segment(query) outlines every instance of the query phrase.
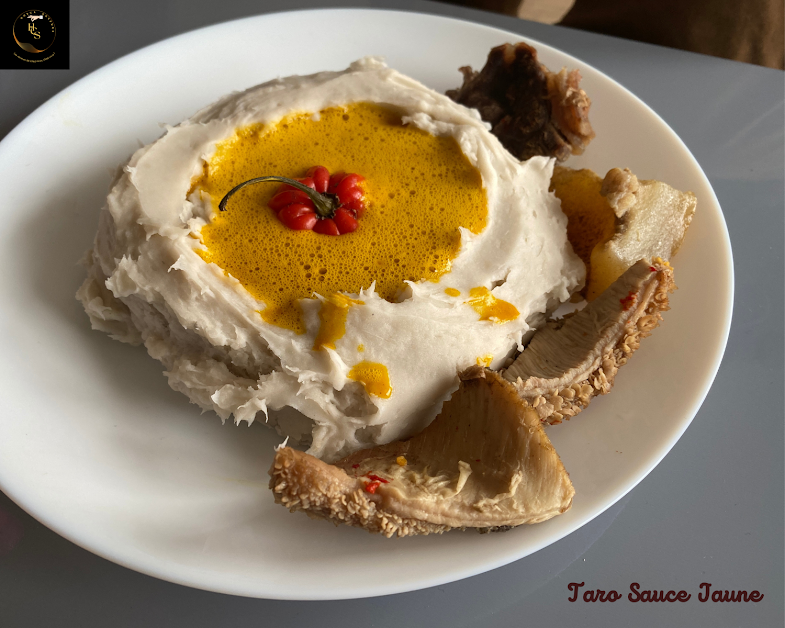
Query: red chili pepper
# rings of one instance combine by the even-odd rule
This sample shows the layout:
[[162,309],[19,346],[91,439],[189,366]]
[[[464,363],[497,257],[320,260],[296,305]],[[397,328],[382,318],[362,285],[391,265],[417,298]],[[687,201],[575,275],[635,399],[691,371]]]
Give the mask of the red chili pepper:
[[282,191],[277,194],[269,201],[268,206],[276,212],[276,213],[288,205],[295,203],[306,203],[310,202],[308,195],[303,191],[295,189],[291,189],[291,186],[286,186],[290,188],[290,189]]
[[651,266],[649,268],[651,272],[657,272],[657,269],[655,267]]
[[341,234],[334,220],[330,218],[325,218],[327,219],[318,220],[312,228],[314,232],[326,235],[336,236]]
[[342,208],[352,211],[358,220],[365,212],[365,205],[362,199],[356,200],[352,199],[342,205]]
[[389,481],[376,475],[372,474],[366,476],[373,481],[383,483],[389,483]]
[[357,185],[364,180],[360,175],[354,174],[346,174],[335,187],[335,194],[337,194],[342,204],[349,202],[351,200],[360,200],[363,196],[363,192]]
[[344,205],[336,210],[333,220],[340,234],[353,232],[359,227],[356,214],[353,215],[350,209],[347,209]]
[[315,166],[307,171],[307,177],[311,178],[314,182],[314,188],[318,192],[322,194],[326,193],[328,190],[328,186],[330,178],[329,170],[323,166]]
[[304,178],[296,179],[274,176],[264,176],[242,182],[227,193],[219,203],[219,211],[225,211],[227,202],[232,195],[247,185],[275,181],[284,183],[268,204],[284,225],[294,230],[312,230],[319,234],[336,236],[353,232],[358,228],[358,220],[365,211],[364,192],[359,185],[365,178],[358,174],[339,172],[331,175],[325,166],[314,166],[308,170]]
[[[341,172],[331,175],[325,166],[314,166],[308,170],[306,177],[297,181],[327,197],[329,208],[321,213],[307,192],[287,184],[283,185],[279,191],[267,205],[275,211],[283,224],[294,230],[312,230],[319,234],[335,236],[353,232],[358,228],[358,218],[365,212],[364,193],[358,184],[365,180],[359,174],[348,174]],[[310,213],[315,219],[307,218]],[[298,208],[290,210],[291,206]]]
[[282,223],[294,230],[313,230],[319,221],[312,207],[303,203],[294,203],[286,206],[277,214]]
[[630,291],[627,296],[620,299],[620,303],[621,303],[624,311],[629,310],[635,302],[637,298],[634,291]]
[[[296,181],[306,186],[311,189],[315,189],[315,183],[313,179],[309,177],[306,177],[293,180]],[[292,185],[289,184],[285,184],[280,187],[279,193],[285,191],[301,191],[300,189]],[[303,193],[307,195],[303,190]]]
[[356,463],[351,465],[353,469],[359,468],[360,465]]
[[328,192],[334,193],[337,186],[340,182],[347,174],[341,171],[337,172],[330,176],[328,186]]
[[365,485],[365,491],[374,494],[381,484],[379,481],[374,481]]

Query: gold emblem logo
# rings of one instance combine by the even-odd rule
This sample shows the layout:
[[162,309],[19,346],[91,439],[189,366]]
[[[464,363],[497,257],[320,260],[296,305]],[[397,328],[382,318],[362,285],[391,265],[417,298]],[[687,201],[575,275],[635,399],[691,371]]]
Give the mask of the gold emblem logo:
[[55,40],[56,30],[54,22],[48,14],[39,10],[28,10],[19,15],[14,22],[13,31],[14,38],[19,47],[28,53],[37,54],[45,52]]

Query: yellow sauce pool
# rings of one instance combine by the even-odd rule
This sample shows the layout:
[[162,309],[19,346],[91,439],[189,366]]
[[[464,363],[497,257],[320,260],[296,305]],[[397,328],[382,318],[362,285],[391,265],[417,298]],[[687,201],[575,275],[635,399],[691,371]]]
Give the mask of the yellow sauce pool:
[[477,357],[476,362],[477,366],[490,367],[493,360],[493,355],[489,354],[483,356]]
[[[326,109],[315,120],[313,114],[296,114],[270,126],[256,125],[240,129],[221,144],[191,188],[210,193],[217,216],[201,230],[201,239],[208,249],[199,254],[236,278],[266,306],[260,313],[266,322],[300,333],[306,332],[298,299],[311,297],[314,292],[327,296],[339,292],[356,293],[376,282],[376,292],[387,301],[395,301],[405,287],[404,280],[436,280],[449,270],[460,246],[459,226],[478,234],[486,226],[487,201],[479,171],[470,164],[452,137],[435,137],[401,121],[400,114],[367,102],[340,108]],[[314,165],[324,165],[331,173],[341,171],[364,175],[367,210],[356,233],[332,237],[305,231],[293,231],[282,225],[267,204],[280,187],[275,182],[248,186],[230,198],[226,212],[217,213],[217,203],[230,189],[244,180],[267,175],[301,177]]]
[[516,307],[512,304],[508,302],[494,297],[488,288],[482,287],[477,287],[471,289],[469,294],[470,298],[468,302],[480,316],[480,320],[491,320],[496,323],[501,324],[517,319],[520,314]]
[[346,330],[345,325],[349,308],[354,305],[363,305],[363,301],[352,299],[340,294],[332,294],[322,303],[319,314],[320,326],[314,343],[313,350],[321,350],[326,347],[335,350],[335,342],[344,336]]
[[365,388],[367,393],[385,399],[389,398],[392,393],[392,388],[389,377],[388,369],[383,364],[366,361],[362,361],[354,366],[348,374],[348,378],[362,383]]

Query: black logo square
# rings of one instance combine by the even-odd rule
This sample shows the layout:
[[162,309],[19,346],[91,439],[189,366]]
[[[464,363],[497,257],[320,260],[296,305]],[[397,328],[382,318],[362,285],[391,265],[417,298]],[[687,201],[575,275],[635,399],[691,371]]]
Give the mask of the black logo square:
[[69,33],[69,3],[65,1],[57,2],[32,0],[19,2],[15,0],[7,3],[0,11],[0,69],[69,69],[70,40]]

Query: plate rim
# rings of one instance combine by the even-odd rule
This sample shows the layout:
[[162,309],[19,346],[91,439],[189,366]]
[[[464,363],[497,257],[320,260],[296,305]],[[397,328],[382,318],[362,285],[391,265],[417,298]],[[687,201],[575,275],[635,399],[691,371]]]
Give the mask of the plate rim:
[[247,597],[287,600],[335,600],[363,598],[407,592],[444,584],[483,573],[524,558],[568,536],[610,508],[646,478],[671,450],[692,422],[714,383],[727,346],[732,320],[735,289],[734,261],[729,231],[717,196],[702,167],[684,142],[659,114],[635,94],[606,73],[570,54],[534,38],[483,23],[429,12],[375,8],[325,8],[270,12],[217,22],[162,39],[130,52],[94,70],[60,90],[26,116],[0,142],[0,156],[38,118],[47,114],[63,93],[74,88],[86,89],[92,81],[100,81],[103,73],[116,71],[123,65],[159,46],[193,37],[207,30],[240,22],[263,21],[269,18],[306,13],[392,14],[420,18],[424,16],[446,22],[454,22],[497,33],[515,41],[525,41],[539,49],[548,49],[601,75],[651,113],[680,145],[704,180],[719,213],[728,270],[727,298],[722,324],[722,336],[716,346],[708,377],[685,417],[689,416],[670,436],[645,467],[645,471],[627,481],[610,500],[572,527],[508,557],[434,577],[427,577],[395,586],[367,585],[358,591],[344,592],[338,596],[329,590],[320,595],[312,591],[307,595],[297,592],[287,596],[279,593],[260,593],[259,586],[244,588],[235,586],[236,582],[209,583],[195,576],[196,567],[183,567],[192,574],[190,578],[162,565],[134,560],[135,547],[121,555],[109,548],[99,547],[44,512],[45,507],[32,503],[16,492],[0,465],[0,490],[32,517],[62,537],[88,551],[129,569],[167,581],[198,589]]

